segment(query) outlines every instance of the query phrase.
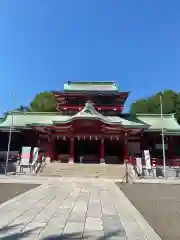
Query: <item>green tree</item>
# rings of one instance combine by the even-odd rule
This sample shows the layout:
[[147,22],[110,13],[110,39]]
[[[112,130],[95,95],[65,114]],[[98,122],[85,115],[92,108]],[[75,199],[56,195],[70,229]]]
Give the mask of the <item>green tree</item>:
[[20,105],[20,107],[14,110],[17,111],[23,112],[27,112],[31,111],[29,107]]
[[38,112],[55,112],[57,111],[56,106],[57,108],[57,103],[55,98],[53,94],[50,92],[42,92],[38,94],[37,94],[33,100],[30,104],[30,107],[31,111]]
[[147,113],[149,112],[148,107],[148,101],[145,99],[140,99],[142,100],[137,100],[137,101],[131,104],[130,112],[133,114],[140,113]]
[[[133,102],[130,109],[130,112],[134,114],[139,113],[145,113],[156,114],[160,114],[160,93],[157,93],[152,96],[146,99],[137,100],[134,104]],[[171,90],[165,90],[162,94],[163,109],[163,113],[166,114],[171,113],[175,113],[178,121],[180,120],[180,94],[178,94],[175,92]]]
[[176,117],[179,123],[180,123],[180,93],[177,93],[176,102],[176,111],[175,114],[176,112]]

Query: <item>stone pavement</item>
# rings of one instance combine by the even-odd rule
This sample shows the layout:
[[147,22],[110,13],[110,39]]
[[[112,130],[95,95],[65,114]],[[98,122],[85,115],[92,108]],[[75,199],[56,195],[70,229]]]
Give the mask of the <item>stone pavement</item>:
[[[64,179],[47,180],[43,179],[40,187],[31,190],[15,198],[0,205],[0,239],[87,239],[96,239],[100,240],[107,239],[122,240],[126,239],[131,240],[160,240],[160,238],[135,208],[118,188],[113,181],[95,180],[91,179],[87,180]],[[1,178],[0,181],[8,181],[8,178]],[[11,178],[10,181],[13,182],[16,178]]]

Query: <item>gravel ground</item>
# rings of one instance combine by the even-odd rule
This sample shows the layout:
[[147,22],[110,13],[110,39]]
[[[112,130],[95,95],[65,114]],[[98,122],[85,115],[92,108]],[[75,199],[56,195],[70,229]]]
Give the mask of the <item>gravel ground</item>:
[[0,183],[0,204],[17,196],[29,190],[38,186],[40,185],[34,184],[30,184],[8,183]]
[[162,184],[134,184],[130,185],[117,183],[118,187],[123,191],[126,196],[141,213],[144,217],[154,229],[161,237],[164,240],[180,240],[180,185]]

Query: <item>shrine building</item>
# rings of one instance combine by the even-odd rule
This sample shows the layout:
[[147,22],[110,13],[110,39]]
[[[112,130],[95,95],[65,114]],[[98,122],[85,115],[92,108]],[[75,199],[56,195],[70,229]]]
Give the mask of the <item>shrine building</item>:
[[122,164],[127,158],[139,156],[143,157],[143,150],[149,150],[152,157],[162,160],[162,138],[161,133],[163,128],[165,139],[165,145],[166,157],[169,161],[180,158],[180,127],[173,114],[164,114],[162,119],[160,114],[139,114],[133,115],[123,112],[124,105],[129,95],[129,92],[120,91],[115,82],[77,82],[69,81],[64,86],[63,91],[51,91],[57,102],[57,112],[13,112],[3,116],[0,120],[0,151],[7,150],[9,131],[12,127],[12,133],[11,150],[21,150],[22,146],[38,147],[53,161],[76,163],[93,163]]

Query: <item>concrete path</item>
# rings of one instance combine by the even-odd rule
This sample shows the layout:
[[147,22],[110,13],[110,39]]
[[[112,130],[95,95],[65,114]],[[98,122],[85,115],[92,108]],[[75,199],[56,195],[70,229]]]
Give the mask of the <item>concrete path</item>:
[[[131,240],[160,240],[160,238],[144,219],[141,215],[118,188],[113,181],[94,180],[62,179],[47,180],[43,178],[41,186],[0,205],[0,239],[88,239],[96,239],[100,240],[107,239],[122,240],[126,239]],[[1,178],[0,182],[15,181],[17,182],[18,178]],[[32,178],[29,178],[29,183],[32,182]],[[21,177],[21,182],[24,182]]]

